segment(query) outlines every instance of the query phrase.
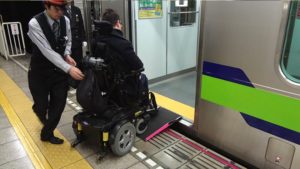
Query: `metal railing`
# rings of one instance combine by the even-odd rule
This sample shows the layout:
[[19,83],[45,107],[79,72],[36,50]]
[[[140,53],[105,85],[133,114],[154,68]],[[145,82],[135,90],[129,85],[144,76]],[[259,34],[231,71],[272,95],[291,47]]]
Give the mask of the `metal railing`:
[[5,44],[4,37],[2,29],[2,24],[3,22],[2,15],[0,15],[0,54],[6,58],[7,59],[8,59],[7,56],[6,52],[6,48]]
[[25,45],[23,33],[22,26],[20,22],[2,22],[2,18],[1,20],[0,29],[0,52],[6,59],[18,56],[21,56],[26,54],[26,50]]

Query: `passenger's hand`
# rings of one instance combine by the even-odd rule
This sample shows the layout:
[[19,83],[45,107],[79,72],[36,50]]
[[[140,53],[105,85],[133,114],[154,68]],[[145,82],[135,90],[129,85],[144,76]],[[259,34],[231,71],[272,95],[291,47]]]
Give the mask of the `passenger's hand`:
[[70,76],[74,79],[77,80],[83,80],[84,79],[84,75],[79,69],[74,66],[72,66],[69,71]]
[[76,62],[70,55],[68,55],[65,57],[65,61],[69,64],[73,66],[76,66],[77,63]]
[[87,47],[87,42],[85,41],[83,41],[82,44],[83,47]]

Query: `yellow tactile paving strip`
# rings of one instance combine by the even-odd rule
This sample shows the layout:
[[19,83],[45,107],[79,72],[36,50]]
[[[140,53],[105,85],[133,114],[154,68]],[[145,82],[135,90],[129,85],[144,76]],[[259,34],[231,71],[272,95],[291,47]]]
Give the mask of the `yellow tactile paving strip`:
[[31,107],[32,103],[30,100],[23,92],[9,77],[4,71],[0,69],[0,103],[9,120],[13,126],[17,134],[28,154],[34,166],[38,169],[40,168],[45,169],[52,168],[57,169],[61,168],[76,169],[87,169],[92,168],[86,160],[81,156],[77,150],[71,148],[70,143],[57,130],[54,134],[65,140],[65,143],[62,145],[54,145],[40,141],[40,131],[42,126],[32,111]]
[[171,111],[176,113],[176,114],[180,115],[184,118],[193,122],[194,120],[195,109],[193,107],[189,106],[177,101],[171,99],[167,97],[161,95],[157,93],[154,93],[156,98],[157,102],[158,105],[167,109]]

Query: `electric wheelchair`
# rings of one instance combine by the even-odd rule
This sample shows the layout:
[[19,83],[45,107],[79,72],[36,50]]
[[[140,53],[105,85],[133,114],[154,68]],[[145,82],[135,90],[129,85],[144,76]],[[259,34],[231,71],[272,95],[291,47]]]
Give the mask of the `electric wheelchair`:
[[[143,134],[147,129],[148,123],[152,116],[156,115],[158,111],[158,107],[153,93],[149,92],[147,80],[146,76],[142,73],[144,69],[133,71],[126,71],[121,56],[113,50],[106,44],[101,42],[96,42],[92,51],[94,56],[86,56],[83,60],[84,73],[86,77],[84,81],[79,84],[77,91],[77,100],[84,110],[73,117],[73,129],[77,139],[72,143],[72,147],[74,147],[86,139],[84,128],[88,126],[98,130],[99,134],[94,137],[101,138],[101,150],[99,159],[104,157],[107,153],[109,147],[113,153],[118,156],[122,156],[129,153],[135,141],[136,134]],[[112,29],[112,25],[105,21],[95,22],[97,34],[109,34]]]

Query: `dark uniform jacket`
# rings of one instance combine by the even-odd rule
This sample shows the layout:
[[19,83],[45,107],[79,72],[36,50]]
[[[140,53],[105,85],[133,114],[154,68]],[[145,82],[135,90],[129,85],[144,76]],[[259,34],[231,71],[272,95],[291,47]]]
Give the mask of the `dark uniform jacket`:
[[82,18],[81,10],[77,7],[73,5],[71,5],[71,15],[70,17],[66,10],[64,14],[70,19],[70,23],[72,32],[72,48],[81,48],[82,46],[82,42],[86,40],[85,34],[84,25]]

